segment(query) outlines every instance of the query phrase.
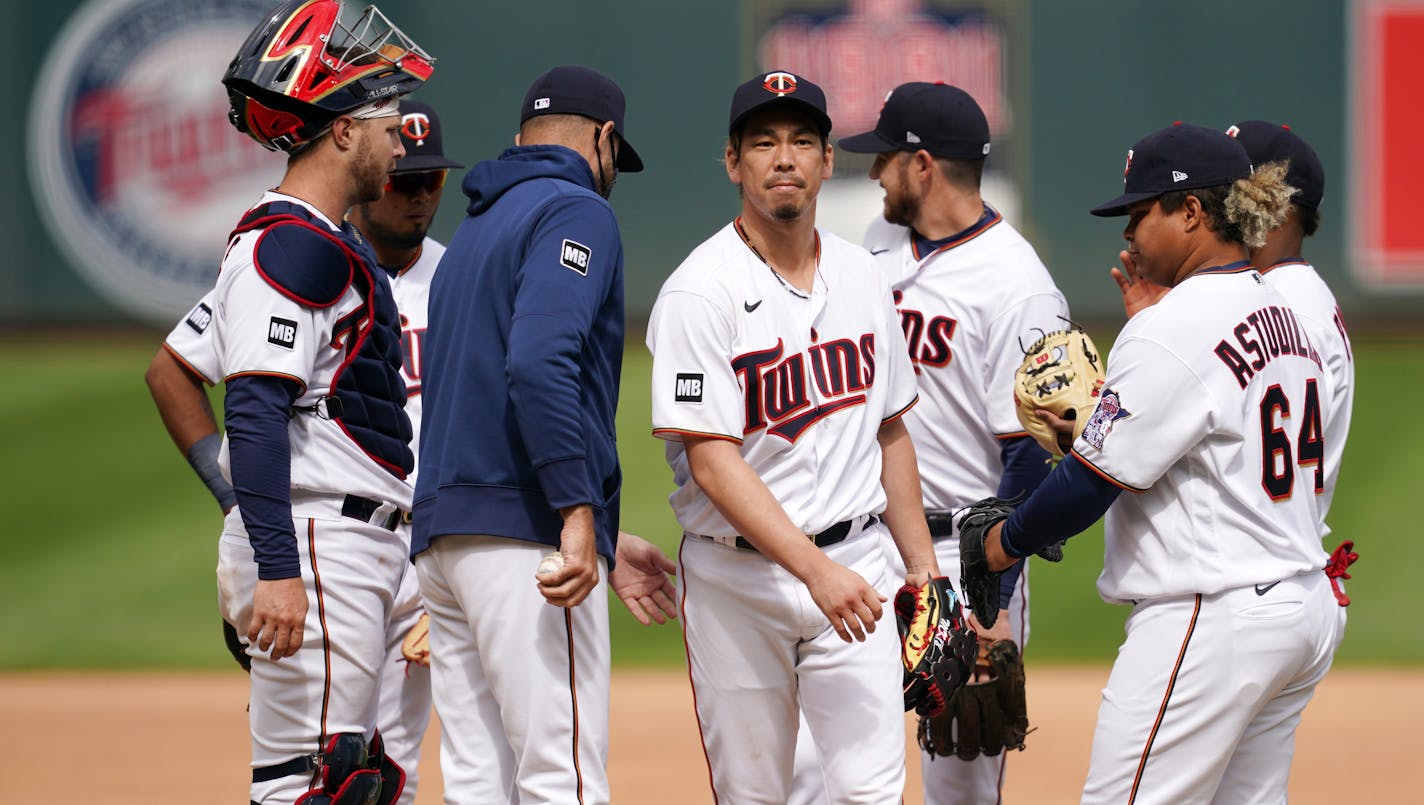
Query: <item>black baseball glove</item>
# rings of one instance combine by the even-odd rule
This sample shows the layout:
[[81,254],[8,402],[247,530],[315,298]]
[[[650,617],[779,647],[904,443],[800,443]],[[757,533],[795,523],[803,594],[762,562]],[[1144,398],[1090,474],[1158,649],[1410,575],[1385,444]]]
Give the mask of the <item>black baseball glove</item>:
[[956,756],[965,761],[973,760],[981,754],[995,756],[1005,749],[1023,749],[1029,725],[1026,709],[1025,672],[1018,646],[1010,640],[1000,640],[986,647],[979,659],[980,675],[954,693],[941,714],[920,719],[917,732],[918,742],[922,749],[934,756]]
[[[1018,503],[1022,500],[1021,496],[1014,499],[991,497],[979,501],[966,508],[958,521],[961,567],[961,589],[967,604],[980,624],[987,629],[992,627],[997,620],[999,610],[1000,578],[1002,571],[991,571],[983,544],[992,526],[1008,518]],[[1036,553],[1051,563],[1061,561],[1063,557],[1062,542],[1047,546]]]
[[977,634],[968,626],[948,577],[937,577],[917,588],[907,584],[896,593],[894,605],[902,646],[901,656],[904,674],[903,692],[906,711],[913,710],[924,717],[942,712],[949,697],[966,682],[973,670],[977,654]]

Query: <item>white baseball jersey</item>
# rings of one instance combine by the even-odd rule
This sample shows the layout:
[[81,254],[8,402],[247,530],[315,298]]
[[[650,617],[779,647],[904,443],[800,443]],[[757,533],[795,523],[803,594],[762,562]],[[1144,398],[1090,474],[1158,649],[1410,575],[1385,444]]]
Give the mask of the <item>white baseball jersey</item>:
[[[401,374],[405,383],[408,397],[405,408],[415,433],[419,432],[421,408],[421,388],[422,348],[426,327],[430,282],[445,247],[433,238],[426,237],[415,260],[397,272],[392,281],[393,294],[400,313],[403,357]],[[225,376],[219,365],[215,345],[208,329],[213,317],[215,290],[210,290],[172,330],[164,342],[171,354],[210,385],[214,385]],[[413,469],[408,479],[413,485],[415,473]]]
[[868,254],[836,236],[820,232],[818,267],[811,294],[804,293],[785,282],[744,242],[734,221],[692,252],[663,285],[650,318],[647,343],[654,356],[652,421],[654,434],[668,440],[667,454],[678,489],[670,499],[681,526],[690,533],[726,537],[737,533],[693,481],[681,440],[683,433],[721,438],[738,443],[745,458],[803,533],[813,534],[856,516],[884,511],[885,496],[880,484],[881,454],[876,436],[882,423],[906,412],[916,401],[915,382],[887,289]]
[[[253,254],[262,229],[240,234],[231,244],[214,292],[214,344],[225,378],[251,373],[285,376],[300,383],[303,391],[294,404],[299,408],[317,405],[331,389],[337,371],[347,357],[344,340],[353,334],[356,324],[346,320],[364,302],[358,289],[349,286],[336,303],[324,308],[310,307],[285,296],[265,280],[256,269]],[[333,419],[317,415],[295,415],[289,427],[291,450],[291,487],[296,490],[353,494],[388,502],[408,511],[411,503],[412,486],[379,466]],[[303,205],[335,231],[338,227],[300,199],[269,191],[260,202],[286,201]],[[220,458],[225,474],[228,470],[227,438]]]
[[892,289],[900,321],[922,397],[905,421],[915,443],[926,511],[950,511],[996,493],[1001,475],[1000,439],[1026,435],[1015,413],[1012,384],[1026,347],[1047,332],[1066,328],[1069,307],[1030,244],[995,212],[954,241],[929,254],[918,254],[909,228],[891,224],[878,217],[868,230],[864,242]]
[[1323,452],[1323,407],[1329,390],[1318,354],[1296,312],[1245,262],[1199,272],[1174,287],[1161,301],[1128,320],[1111,352],[1100,402],[1073,450],[1105,478],[1136,494],[1121,495],[1106,515],[1105,565],[1097,587],[1106,601],[1121,602],[1224,591],[1322,568],[1326,558],[1319,541],[1317,500]]
[[1334,296],[1312,265],[1300,260],[1273,265],[1264,275],[1267,283],[1282,294],[1295,312],[1322,359],[1331,387],[1325,414],[1325,457],[1324,488],[1319,497],[1322,539],[1331,529],[1322,521],[1328,512],[1337,480],[1352,414],[1354,387],[1354,368],[1352,350],[1345,324]]

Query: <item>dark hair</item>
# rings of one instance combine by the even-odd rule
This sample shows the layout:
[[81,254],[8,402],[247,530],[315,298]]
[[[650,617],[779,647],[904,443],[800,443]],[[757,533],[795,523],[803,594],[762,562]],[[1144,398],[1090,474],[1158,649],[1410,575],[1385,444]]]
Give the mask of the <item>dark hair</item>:
[[985,158],[967,159],[962,159],[942,157],[936,157],[935,160],[939,167],[941,174],[953,185],[969,187],[977,189],[981,186],[985,162]]
[[1225,210],[1225,200],[1231,190],[1231,185],[1218,185],[1213,187],[1167,192],[1159,198],[1163,213],[1174,213],[1183,206],[1188,196],[1198,197],[1209,228],[1225,241],[1238,243],[1243,242],[1243,234],[1239,225],[1233,227],[1226,221]]
[[1320,222],[1320,213],[1318,209],[1302,205],[1298,203],[1294,205],[1297,212],[1297,216],[1304,236],[1308,237],[1314,235],[1318,229]]

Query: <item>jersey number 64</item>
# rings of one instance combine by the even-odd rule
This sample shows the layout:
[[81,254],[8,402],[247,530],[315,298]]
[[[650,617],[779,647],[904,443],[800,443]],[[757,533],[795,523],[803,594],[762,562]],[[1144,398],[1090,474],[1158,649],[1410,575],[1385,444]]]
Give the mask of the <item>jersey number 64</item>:
[[1262,440],[1262,487],[1273,500],[1284,500],[1291,496],[1295,478],[1295,466],[1314,466],[1314,491],[1318,494],[1323,492],[1325,470],[1324,463],[1324,441],[1317,379],[1311,377],[1306,382],[1300,429],[1293,443],[1283,426],[1292,416],[1291,402],[1279,385],[1273,385],[1267,389],[1260,403],[1260,429]]

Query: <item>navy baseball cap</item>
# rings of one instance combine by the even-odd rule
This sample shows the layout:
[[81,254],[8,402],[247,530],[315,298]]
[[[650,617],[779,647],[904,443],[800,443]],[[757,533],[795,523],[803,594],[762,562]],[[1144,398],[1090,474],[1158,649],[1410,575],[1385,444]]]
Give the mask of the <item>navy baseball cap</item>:
[[424,103],[402,98],[399,107],[401,122],[399,132],[406,152],[404,157],[398,161],[392,173],[426,172],[443,169],[460,168],[464,166],[445,157],[443,153],[443,135],[441,122],[434,109]]
[[1286,182],[1298,190],[1293,199],[1297,204],[1317,210],[1323,199],[1325,179],[1323,166],[1314,149],[1287,126],[1256,120],[1249,120],[1233,125],[1225,133],[1235,138],[1246,150],[1252,163],[1257,166],[1276,161],[1289,161]]
[[965,90],[944,83],[910,82],[897,87],[888,94],[873,130],[841,139],[838,144],[845,151],[856,153],[876,153],[927,150],[932,156],[961,159],[981,159],[990,152],[990,132],[986,116],[977,102]]
[[527,91],[522,103],[520,121],[521,125],[532,117],[551,114],[571,114],[584,116],[600,123],[611,121],[622,142],[618,152],[616,167],[620,172],[641,172],[645,165],[625,135],[624,121],[626,102],[623,93],[615,82],[597,71],[581,66],[558,66],[537,77]]
[[783,105],[805,113],[812,119],[823,137],[828,137],[832,123],[827,111],[827,101],[822,89],[809,80],[786,71],[777,70],[760,74],[737,87],[733,95],[730,111],[729,134],[734,135],[739,131],[743,123],[754,113],[774,105]]
[[1251,175],[1252,163],[1246,151],[1238,141],[1217,130],[1180,122],[1150,134],[1137,141],[1128,152],[1123,194],[1092,209],[1093,216],[1108,217],[1125,215],[1131,206],[1142,201],[1156,198],[1173,191],[1199,189],[1228,184]]

